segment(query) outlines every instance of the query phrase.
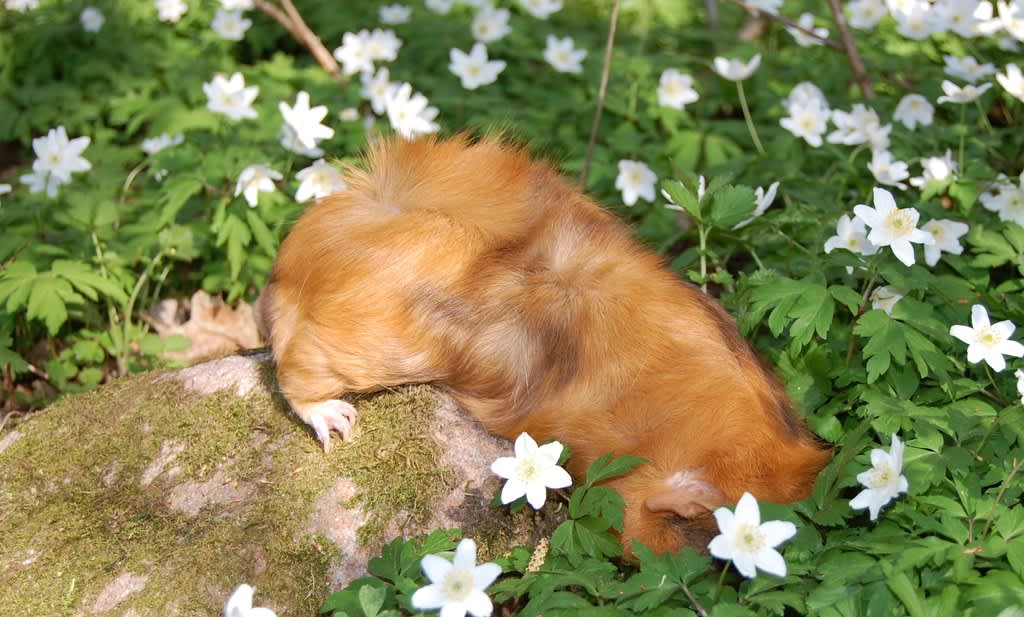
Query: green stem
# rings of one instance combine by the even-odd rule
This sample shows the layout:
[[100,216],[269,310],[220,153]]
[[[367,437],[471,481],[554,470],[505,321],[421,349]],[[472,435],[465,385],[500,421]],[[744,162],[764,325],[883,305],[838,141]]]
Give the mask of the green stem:
[[744,117],[748,130],[757,149],[760,155],[765,155],[765,151],[762,145],[752,119],[747,103],[743,86],[743,81],[737,81],[737,88]]
[[982,123],[985,126],[987,133],[991,134],[994,130],[987,116],[987,114],[982,106],[979,98],[975,99],[974,103],[977,108],[979,112]]
[[164,252],[161,250],[146,268],[137,281],[125,306],[123,312],[123,317],[124,323],[122,331],[123,335],[121,349],[118,350],[118,356],[117,360],[119,373],[121,376],[127,374],[127,358],[130,347],[128,341],[131,333],[132,321],[132,317],[135,303],[144,286],[151,276],[153,272],[164,256]]
[[712,606],[716,605],[718,602],[725,577],[731,565],[731,561],[727,561],[720,574],[716,588],[714,596],[711,603]]
[[965,124],[966,114],[966,105],[961,105],[960,126],[960,135],[958,161],[958,166],[960,177],[964,177],[965,175],[964,163],[965,141],[967,129]]
[[1008,401],[1002,396],[1002,392],[996,382],[993,373],[986,361],[983,365],[989,380],[995,391],[995,397],[996,395],[1003,406],[1008,405]]
[[701,288],[706,295],[707,291],[707,261],[706,250],[707,238],[710,228],[706,228],[702,223],[698,222],[699,248],[700,266]]

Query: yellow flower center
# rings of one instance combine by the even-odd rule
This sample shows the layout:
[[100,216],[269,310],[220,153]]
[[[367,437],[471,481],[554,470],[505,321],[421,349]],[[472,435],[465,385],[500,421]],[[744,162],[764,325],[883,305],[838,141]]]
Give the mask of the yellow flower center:
[[445,577],[442,587],[444,596],[451,600],[458,601],[462,601],[469,595],[473,588],[472,573],[464,569],[458,568],[452,568]]
[[517,474],[521,480],[528,483],[535,480],[539,473],[534,459],[531,457],[518,462],[516,468]]
[[765,538],[758,526],[747,524],[740,527],[737,531],[738,544],[745,550],[751,552],[756,552],[765,546]]
[[897,237],[901,237],[911,232],[914,228],[914,222],[913,215],[906,209],[894,209],[887,214],[885,219],[886,225]]
[[892,469],[887,462],[881,466],[874,468],[868,482],[870,488],[881,488],[887,486],[891,483],[894,474]]
[[978,342],[988,347],[996,347],[1004,341],[1004,337],[990,325],[984,327],[978,332],[977,337]]

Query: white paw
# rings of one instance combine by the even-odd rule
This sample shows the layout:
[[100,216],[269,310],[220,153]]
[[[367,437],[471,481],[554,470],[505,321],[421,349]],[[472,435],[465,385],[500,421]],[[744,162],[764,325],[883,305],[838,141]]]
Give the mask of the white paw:
[[301,414],[305,420],[313,429],[318,439],[323,444],[324,452],[328,451],[330,443],[330,432],[334,431],[341,434],[343,441],[351,441],[353,426],[357,413],[356,409],[349,403],[338,399],[331,399],[303,407]]

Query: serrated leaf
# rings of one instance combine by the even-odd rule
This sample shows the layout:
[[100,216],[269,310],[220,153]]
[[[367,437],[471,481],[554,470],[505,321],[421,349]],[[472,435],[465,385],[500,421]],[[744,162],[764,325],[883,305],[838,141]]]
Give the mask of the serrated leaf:
[[829,294],[836,300],[848,308],[853,315],[857,315],[859,311],[861,303],[861,295],[854,290],[848,287],[839,285],[833,285],[828,287]]
[[868,340],[862,351],[866,363],[868,373],[867,382],[871,384],[887,371],[892,362],[902,366],[906,361],[907,355],[906,342],[901,324],[881,310],[872,310],[862,314],[854,328],[854,333]]
[[662,187],[666,191],[673,202],[680,207],[695,220],[700,221],[701,215],[699,205],[695,194],[688,189],[683,183],[677,180],[663,182]]
[[628,455],[623,456],[613,459],[613,454],[609,453],[601,457],[590,465],[586,473],[586,484],[588,487],[603,481],[626,473],[645,462],[643,457]]
[[718,192],[714,196],[710,212],[712,222],[718,229],[728,229],[751,215],[756,206],[754,191],[746,186],[730,186],[724,187]]
[[831,327],[834,315],[835,303],[825,286],[805,280],[799,281],[780,277],[755,288],[751,296],[751,310],[756,319],[768,312],[768,326],[774,336],[779,337],[785,328],[789,325],[793,344],[797,351],[810,342],[815,334],[825,339]]
[[277,251],[277,242],[269,228],[253,209],[246,210],[246,218],[253,235],[260,247],[270,256],[276,255]]

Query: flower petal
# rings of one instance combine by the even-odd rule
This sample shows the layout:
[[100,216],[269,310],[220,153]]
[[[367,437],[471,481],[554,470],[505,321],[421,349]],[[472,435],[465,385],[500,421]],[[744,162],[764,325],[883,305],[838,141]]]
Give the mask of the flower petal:
[[876,210],[883,216],[890,211],[896,209],[897,207],[896,203],[891,193],[887,190],[876,186],[873,190],[873,204]]
[[526,433],[522,432],[517,438],[514,445],[515,457],[519,459],[534,455],[538,449],[536,441]]
[[543,484],[549,488],[556,489],[571,486],[572,482],[572,478],[564,468],[557,466],[553,466],[544,472],[541,478]]
[[731,560],[734,553],[734,548],[725,535],[721,534],[713,538],[709,544],[708,549],[711,555],[719,559],[726,560]]
[[518,478],[509,478],[503,488],[501,494],[501,501],[504,505],[510,503],[521,497],[527,493],[527,486],[523,481]]
[[547,459],[556,464],[561,456],[564,446],[559,441],[554,441],[549,443],[539,446],[538,451],[539,455],[546,459]]
[[502,478],[511,478],[516,475],[515,473],[516,459],[513,457],[500,457],[491,464],[491,472]]
[[477,548],[475,543],[472,539],[464,538],[459,543],[456,548],[452,564],[453,568],[457,568],[472,571],[476,566],[476,560]]
[[976,304],[971,307],[972,326],[976,331],[990,325],[989,317],[986,308],[982,305]]
[[794,523],[787,521],[769,521],[761,524],[760,529],[764,536],[766,544],[771,547],[775,547],[793,537],[798,532]]
[[777,576],[784,577],[787,571],[785,560],[779,552],[773,549],[765,549],[757,553],[756,567],[763,571]]
[[855,206],[853,210],[856,217],[862,221],[868,226],[873,228],[882,226],[883,220],[880,214],[874,209],[865,205],[861,204]]
[[491,599],[481,590],[474,589],[466,598],[464,602],[465,607],[468,612],[475,617],[488,617],[491,613],[493,609],[493,605]]
[[755,554],[745,551],[737,551],[732,558],[733,562],[740,574],[747,578],[754,578],[756,575],[756,566],[757,560]]
[[488,562],[476,567],[473,572],[473,586],[478,589],[483,590],[492,584],[502,572],[501,567],[494,563]]
[[465,617],[466,613],[466,606],[464,601],[457,601],[455,602],[449,602],[440,607],[439,617]]
[[950,328],[949,334],[967,344],[971,344],[975,341],[976,337],[974,329],[968,327],[963,325],[955,325]]
[[748,492],[744,492],[737,504],[735,510],[736,519],[743,524],[749,524],[755,526],[760,525],[760,513],[758,503],[755,497]]
[[536,510],[542,508],[546,500],[547,494],[546,486],[539,482],[532,482],[526,485],[526,494],[527,502]]
[[445,604],[446,600],[442,592],[439,583],[418,588],[411,598],[411,605],[418,610],[433,610],[439,608]]
[[443,581],[453,567],[452,563],[445,559],[437,555],[425,555],[421,561],[421,566],[428,579],[433,583],[438,584]]

